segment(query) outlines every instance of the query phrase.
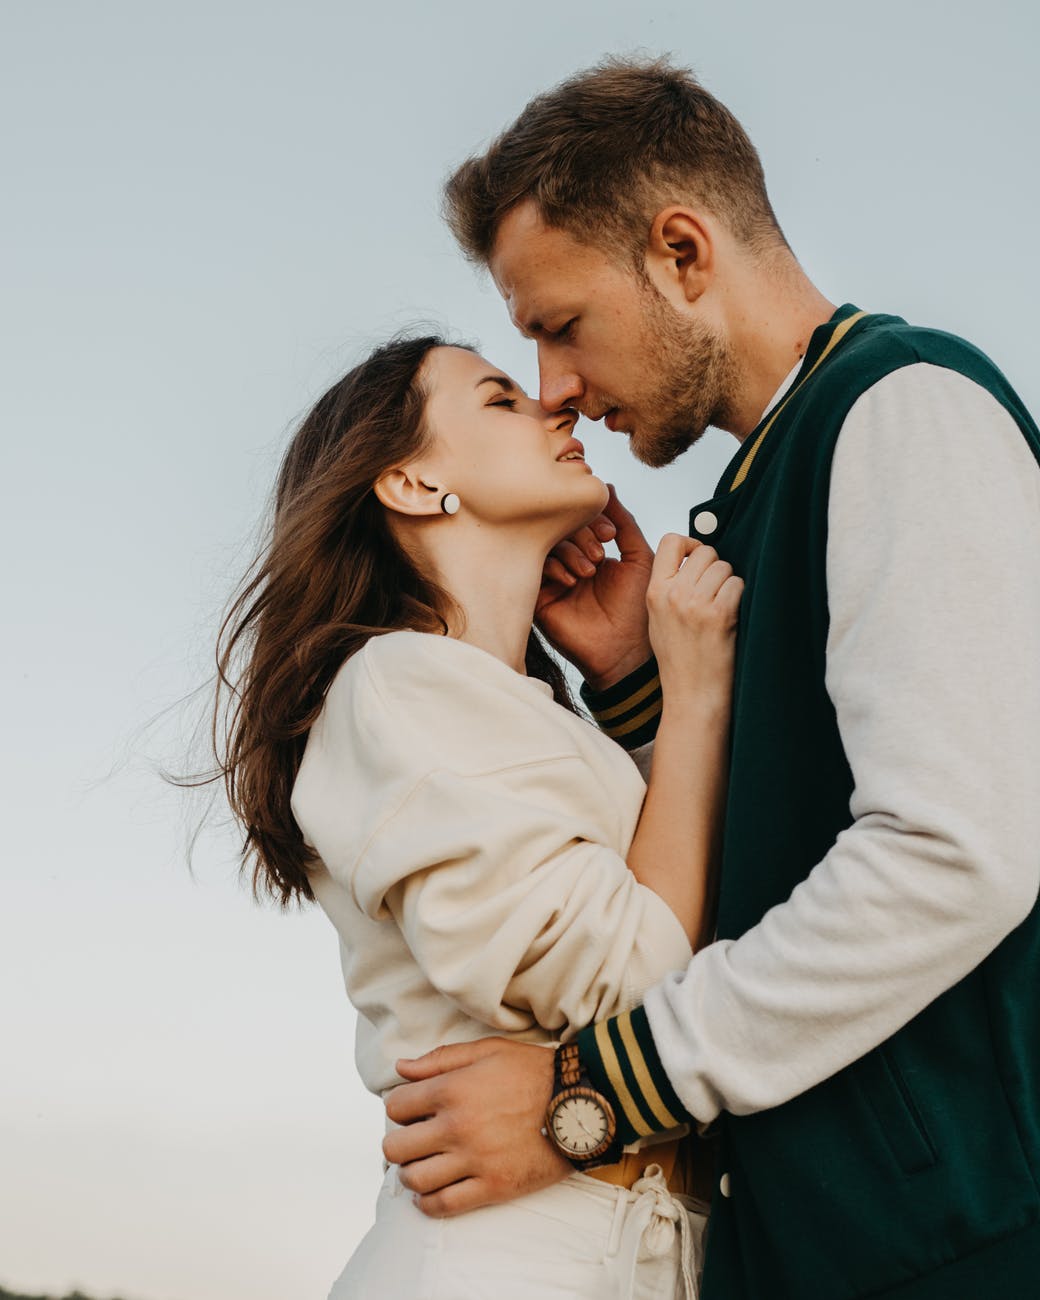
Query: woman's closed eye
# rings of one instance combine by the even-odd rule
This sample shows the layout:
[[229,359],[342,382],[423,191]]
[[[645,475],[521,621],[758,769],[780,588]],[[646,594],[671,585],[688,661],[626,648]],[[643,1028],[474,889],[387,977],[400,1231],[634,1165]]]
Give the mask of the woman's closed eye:
[[509,397],[503,397],[487,404],[492,407],[504,407],[512,410],[516,408],[518,399]]

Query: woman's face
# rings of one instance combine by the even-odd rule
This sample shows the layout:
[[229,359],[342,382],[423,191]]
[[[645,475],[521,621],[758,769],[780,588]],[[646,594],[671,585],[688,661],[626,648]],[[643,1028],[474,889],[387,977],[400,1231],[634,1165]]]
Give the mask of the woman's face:
[[572,434],[578,413],[570,409],[550,414],[499,369],[466,349],[439,346],[427,355],[422,374],[428,393],[425,417],[433,442],[422,460],[446,491],[455,492],[469,516],[489,524],[545,525],[549,547],[600,512],[607,500],[607,488],[586,463],[583,446]]

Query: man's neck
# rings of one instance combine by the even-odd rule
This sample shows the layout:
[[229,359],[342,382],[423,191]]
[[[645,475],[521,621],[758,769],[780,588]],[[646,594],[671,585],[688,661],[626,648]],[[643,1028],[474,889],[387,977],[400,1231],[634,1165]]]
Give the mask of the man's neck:
[[804,356],[814,331],[832,318],[835,308],[811,283],[798,268],[795,273],[765,284],[758,283],[730,322],[730,338],[737,370],[737,383],[726,428],[742,442],[758,424],[767,406],[790,371]]

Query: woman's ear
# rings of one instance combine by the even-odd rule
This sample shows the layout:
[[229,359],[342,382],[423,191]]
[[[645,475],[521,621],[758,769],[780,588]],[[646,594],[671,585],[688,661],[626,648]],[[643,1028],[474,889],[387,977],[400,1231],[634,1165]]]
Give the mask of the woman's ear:
[[440,500],[444,490],[437,485],[426,482],[416,466],[404,465],[386,471],[376,482],[373,489],[380,502],[388,509],[396,513],[411,516],[426,516],[440,513]]

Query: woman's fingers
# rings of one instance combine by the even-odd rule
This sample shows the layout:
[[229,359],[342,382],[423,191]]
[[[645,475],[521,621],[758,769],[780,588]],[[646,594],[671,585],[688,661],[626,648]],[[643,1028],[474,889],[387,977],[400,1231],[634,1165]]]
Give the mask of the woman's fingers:
[[735,617],[744,591],[744,581],[740,577],[731,574],[722,585],[715,599],[717,604],[722,607],[724,611],[729,613]]
[[659,605],[663,613],[666,604],[677,613],[684,609],[707,608],[721,600],[725,590],[724,612],[730,612],[736,608],[743,590],[743,583],[738,579],[734,585],[729,585],[734,578],[732,566],[720,558],[714,548],[679,534],[668,534],[663,537],[656,553],[648,598],[651,605]]
[[709,550],[698,541],[680,534],[668,533],[662,537],[654,557],[651,578],[651,582],[662,582],[674,577],[691,554],[700,549]]
[[733,576],[732,566],[727,562],[720,559],[716,559],[705,566],[693,585],[697,596],[707,602],[715,599],[726,581]]

